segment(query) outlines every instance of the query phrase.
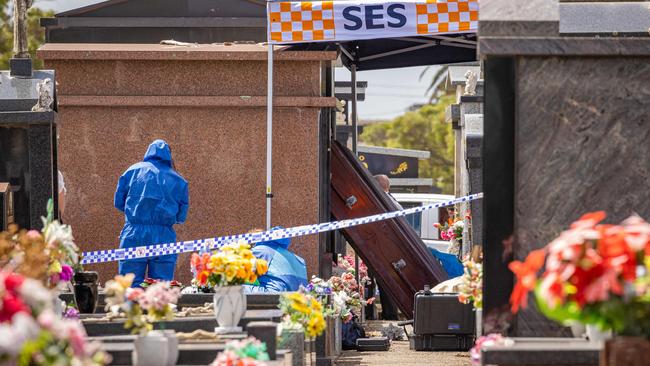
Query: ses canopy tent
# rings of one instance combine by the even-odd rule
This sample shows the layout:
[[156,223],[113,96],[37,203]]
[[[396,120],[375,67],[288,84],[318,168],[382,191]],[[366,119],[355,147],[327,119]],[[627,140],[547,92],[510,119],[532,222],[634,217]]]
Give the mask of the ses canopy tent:
[[[473,61],[476,57],[476,33],[478,26],[478,0],[415,0],[393,1],[369,0],[353,0],[349,1],[271,1],[267,3],[267,31],[269,44],[268,67],[267,142],[267,227],[271,226],[271,157],[273,44],[294,45],[294,49],[311,50],[340,47],[344,64],[351,69],[353,90],[356,85],[356,70],[364,70]],[[355,101],[353,97],[353,107],[356,112]],[[356,119],[353,114],[353,126]],[[356,97],[356,90],[351,93]]]

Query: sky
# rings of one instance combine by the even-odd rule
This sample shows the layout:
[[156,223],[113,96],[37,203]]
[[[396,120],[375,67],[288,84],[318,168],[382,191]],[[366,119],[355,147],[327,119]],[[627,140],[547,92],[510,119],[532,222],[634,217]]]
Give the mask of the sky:
[[[425,75],[420,80],[420,75],[425,68],[420,67],[357,72],[357,81],[368,81],[365,101],[359,103],[359,120],[388,120],[400,115],[410,106],[417,103],[424,103],[428,100],[425,93],[436,69],[432,67],[428,69]],[[59,12],[65,11],[100,2],[96,0],[36,0],[34,5],[43,9],[49,9]],[[335,81],[350,81],[350,75],[346,68],[336,68],[335,75]]]

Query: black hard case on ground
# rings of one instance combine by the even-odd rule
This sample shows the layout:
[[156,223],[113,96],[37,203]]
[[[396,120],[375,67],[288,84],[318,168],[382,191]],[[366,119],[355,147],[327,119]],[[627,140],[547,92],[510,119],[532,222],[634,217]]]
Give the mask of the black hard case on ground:
[[410,348],[419,351],[466,351],[472,347],[475,335],[475,314],[471,304],[463,304],[458,301],[457,293],[433,293],[429,291],[419,291],[415,296],[414,305],[413,335],[410,339]]
[[362,351],[388,351],[390,347],[390,341],[385,337],[377,337],[373,338],[361,338],[357,339],[357,351],[361,352]]

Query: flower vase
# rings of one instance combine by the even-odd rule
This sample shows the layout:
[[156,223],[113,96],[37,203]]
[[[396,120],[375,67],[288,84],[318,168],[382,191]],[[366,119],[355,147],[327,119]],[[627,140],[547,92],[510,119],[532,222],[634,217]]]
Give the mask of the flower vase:
[[650,341],[644,338],[638,337],[628,337],[618,336],[605,342],[604,349],[601,353],[600,366],[636,366],[647,365],[648,354],[650,353]]
[[575,322],[571,323],[570,327],[572,334],[575,338],[584,338],[586,333],[586,326],[583,324],[579,322]]
[[84,271],[80,272],[76,272],[73,277],[74,283],[74,296],[75,302],[80,313],[89,314],[94,313],[98,302],[98,273],[93,271]]
[[167,348],[168,352],[167,357],[167,366],[175,366],[179,356],[179,348],[178,350],[179,341],[174,330],[164,330],[163,333],[164,336],[167,340]]
[[166,365],[168,364],[168,351],[162,352],[160,350],[167,350],[168,345],[168,341],[163,333],[156,331],[152,331],[146,335],[137,337],[134,342],[134,349],[132,355],[132,362],[134,366]]
[[54,298],[52,299],[53,303],[53,311],[58,317],[62,317],[65,310],[65,303],[60,297],[60,291],[55,290],[54,293]]
[[335,342],[335,346],[334,351],[335,349],[335,355],[339,356],[342,352],[342,334],[343,336],[342,327],[342,320],[340,316],[336,316],[335,319],[334,338]]
[[602,331],[596,325],[586,324],[586,335],[590,342],[603,342],[608,340],[612,338],[612,334],[611,330],[607,331]]
[[482,308],[476,308],[475,311],[475,317],[476,325],[475,323],[476,331],[476,338],[483,336],[482,331],[482,321],[483,323],[482,314]]
[[224,287],[214,287],[213,304],[215,317],[219,326],[215,329],[215,333],[220,334],[235,333],[242,332],[242,328],[238,326],[239,322],[243,316],[246,310],[246,296],[242,286],[224,286]]
[[292,366],[301,366],[304,364],[305,338],[303,330],[285,329],[281,332],[280,341],[278,345],[278,349],[286,349],[291,351],[292,357]]

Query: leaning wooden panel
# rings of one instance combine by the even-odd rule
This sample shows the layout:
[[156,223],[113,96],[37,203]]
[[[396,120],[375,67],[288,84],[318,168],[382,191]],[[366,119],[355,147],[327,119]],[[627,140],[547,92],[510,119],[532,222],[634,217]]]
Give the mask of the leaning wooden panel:
[[[428,251],[421,239],[404,218],[397,218],[343,229],[343,234],[359,255],[373,272],[383,287],[395,301],[400,310],[408,317],[412,318],[415,293],[426,285],[434,286],[447,279],[446,273],[441,266]],[[335,141],[332,145],[331,170],[331,212],[336,220],[355,218],[397,210],[393,203],[379,187],[374,179],[349,150]]]

